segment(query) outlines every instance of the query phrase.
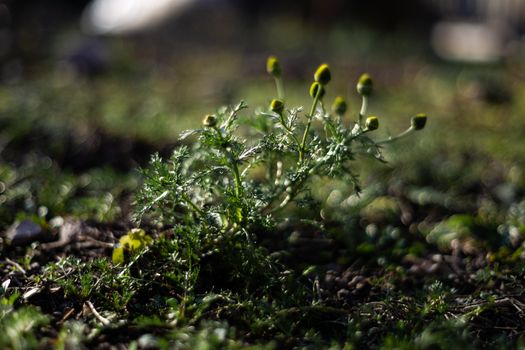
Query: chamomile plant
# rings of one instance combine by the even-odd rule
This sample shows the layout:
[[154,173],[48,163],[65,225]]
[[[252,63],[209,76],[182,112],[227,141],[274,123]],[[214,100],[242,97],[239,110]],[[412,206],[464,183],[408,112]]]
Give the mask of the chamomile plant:
[[158,155],[153,156],[149,167],[143,170],[144,184],[136,197],[136,217],[139,222],[146,217],[165,226],[185,226],[213,240],[239,237],[251,241],[254,232],[261,227],[272,227],[280,221],[292,219],[287,208],[293,204],[304,204],[308,198],[308,189],[313,178],[320,176],[341,179],[359,188],[352,164],[358,154],[365,154],[382,161],[381,147],[414,131],[423,129],[427,116],[417,113],[408,129],[400,135],[383,140],[375,140],[371,135],[380,125],[380,118],[367,114],[367,107],[373,91],[373,81],[368,74],[361,75],[356,87],[357,92],[362,98],[362,105],[353,123],[345,123],[348,106],[344,98],[337,96],[327,111],[324,106],[330,106],[324,99],[332,77],[331,70],[327,64],[321,64],[314,74],[312,83],[307,91],[311,98],[311,106],[307,109],[287,105],[283,86],[281,65],[276,57],[272,56],[267,61],[267,72],[274,78],[278,95],[265,107],[250,111],[244,102],[219,109],[216,113],[205,116],[200,128],[183,132],[181,139],[195,136],[195,142],[190,146],[177,147],[169,159],[164,160]]

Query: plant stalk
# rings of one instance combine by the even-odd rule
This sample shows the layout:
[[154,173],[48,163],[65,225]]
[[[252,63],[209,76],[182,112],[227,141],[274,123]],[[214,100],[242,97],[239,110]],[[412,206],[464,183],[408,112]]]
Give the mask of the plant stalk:
[[280,122],[283,127],[288,133],[292,138],[298,147],[300,153],[301,155],[301,144],[296,136],[290,127],[287,126],[284,117],[282,113],[280,115],[279,113],[280,121]]
[[187,194],[183,193],[181,197],[199,216],[201,218],[205,228],[206,232],[209,232],[209,228],[207,220],[207,216],[205,212],[200,208],[191,200]]
[[365,117],[368,106],[368,97],[363,95],[362,98],[362,103],[361,108],[359,114],[359,126],[362,127],[363,123],[363,118]]
[[[237,163],[234,158],[232,154],[224,147],[223,147],[229,164],[228,168],[229,168],[233,175],[235,183],[235,195],[236,199],[240,202],[243,192],[241,177]],[[243,221],[244,216],[244,212],[243,212],[242,208],[237,208],[238,218],[239,222]],[[214,129],[217,133],[218,137],[220,138],[221,142],[226,142],[222,134],[219,129],[215,125]]]
[[306,141],[311,125],[312,119],[314,115],[319,99],[320,99],[321,89],[319,89],[313,101],[310,112],[308,116],[308,121],[307,125],[303,134],[303,136],[299,150],[299,164],[302,164],[304,160],[304,154],[306,151]]
[[277,92],[278,98],[284,101],[285,97],[283,82],[284,81],[280,78],[282,77],[275,77],[275,80]]
[[402,138],[408,135],[414,131],[414,129],[413,127],[409,127],[408,129],[401,133],[393,137],[391,135],[389,138],[375,142],[377,146],[378,145],[381,145],[390,143]]

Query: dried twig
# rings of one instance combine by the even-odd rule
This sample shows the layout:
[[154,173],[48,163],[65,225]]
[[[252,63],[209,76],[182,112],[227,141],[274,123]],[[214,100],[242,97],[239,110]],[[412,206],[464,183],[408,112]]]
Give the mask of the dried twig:
[[86,301],[86,303],[90,310],[99,321],[104,325],[108,325],[110,324],[110,320],[104,317],[98,313],[98,312],[90,301]]
[[6,258],[5,261],[11,265],[15,266],[14,267],[25,275],[26,273],[26,271],[21,265],[14,261],[8,258]]

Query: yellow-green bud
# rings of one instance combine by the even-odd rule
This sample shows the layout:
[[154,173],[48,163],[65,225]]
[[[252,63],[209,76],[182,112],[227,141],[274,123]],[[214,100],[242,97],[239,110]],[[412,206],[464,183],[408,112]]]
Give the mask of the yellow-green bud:
[[367,130],[372,131],[378,129],[379,125],[379,119],[375,116],[371,116],[367,118],[365,122],[365,126]]
[[217,123],[217,117],[213,115],[206,115],[206,116],[203,120],[203,122],[202,122],[205,127],[214,127]]
[[281,70],[280,65],[278,59],[274,56],[269,56],[267,60],[267,64],[266,66],[267,72],[271,75],[275,77],[280,77],[281,75]]
[[368,74],[365,73],[359,78],[357,86],[357,91],[360,95],[365,96],[370,96],[373,90],[373,82],[371,78]]
[[339,96],[337,97],[336,97],[332,105],[332,111],[336,114],[341,116],[344,115],[347,110],[347,104],[344,98],[340,96]]
[[325,90],[322,85],[318,82],[313,82],[310,88],[309,92],[311,97],[314,98],[318,95],[320,95],[318,97],[319,99],[323,97],[325,93]]
[[331,74],[329,66],[326,64],[321,64],[316,71],[314,75],[314,80],[322,85],[324,85],[328,84],[331,79]]
[[415,115],[411,120],[411,127],[415,130],[420,130],[424,128],[426,124],[427,119],[427,115],[423,113],[422,113]]
[[284,108],[284,103],[282,100],[278,99],[273,99],[270,104],[270,110],[280,115],[283,112]]

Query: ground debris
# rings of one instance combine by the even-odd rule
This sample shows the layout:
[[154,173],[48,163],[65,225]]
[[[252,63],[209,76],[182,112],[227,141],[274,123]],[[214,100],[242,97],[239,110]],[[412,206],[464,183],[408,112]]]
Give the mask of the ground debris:
[[42,242],[47,242],[52,241],[55,237],[52,233],[47,230],[43,229],[42,226],[30,220],[24,220],[19,222],[15,222],[6,232],[5,235],[8,242],[13,246],[25,246],[37,241]]

